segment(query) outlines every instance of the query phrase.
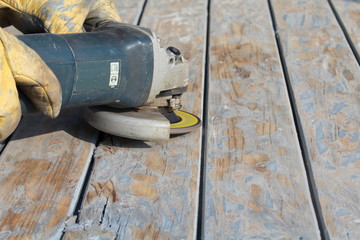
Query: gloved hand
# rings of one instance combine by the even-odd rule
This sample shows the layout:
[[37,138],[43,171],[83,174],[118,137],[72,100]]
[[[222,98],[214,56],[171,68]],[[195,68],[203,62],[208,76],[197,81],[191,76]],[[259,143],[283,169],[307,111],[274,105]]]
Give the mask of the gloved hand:
[[[21,89],[41,112],[51,117],[56,117],[60,111],[61,103],[61,88],[55,76],[52,72],[36,53],[16,38],[0,28],[0,141],[6,139],[15,129],[20,121],[21,111],[18,97],[17,86]],[[77,33],[85,31],[84,26],[95,27],[102,23],[112,21],[119,22],[121,20],[115,7],[111,0],[0,0],[0,26],[7,26],[11,24],[26,25],[24,29],[29,26],[33,27],[40,24],[44,31],[56,34],[67,33]],[[13,23],[15,18],[16,24]]]
[[[59,34],[66,33],[77,33],[85,31],[83,25],[91,27],[95,27],[104,22],[121,22],[118,12],[115,6],[111,0],[0,0],[0,10],[10,10],[10,12],[22,15],[22,19],[28,18],[27,20],[33,17],[32,22],[41,22],[45,31],[47,32]],[[11,22],[11,19],[6,19],[0,16],[0,21],[4,22]]]
[[15,37],[0,28],[0,141],[5,139],[16,129],[21,117],[21,109],[17,91],[17,87],[21,89],[27,97],[31,100],[35,107],[46,115],[52,117],[56,117],[59,113],[62,99],[61,94],[61,87],[56,77],[53,73],[35,52]]

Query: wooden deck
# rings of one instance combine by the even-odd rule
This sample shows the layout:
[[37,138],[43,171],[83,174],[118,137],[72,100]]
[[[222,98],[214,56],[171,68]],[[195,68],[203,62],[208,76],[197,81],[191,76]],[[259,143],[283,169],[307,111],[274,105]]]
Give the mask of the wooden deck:
[[360,239],[360,35],[360,0],[170,0],[114,0],[124,22],[138,24],[153,29],[166,45],[170,44],[179,47],[190,62],[190,88],[183,98],[184,109],[203,118],[203,128],[192,133],[163,142],[149,142],[135,141],[99,133],[84,122],[75,109],[65,111],[54,121],[38,115],[23,118],[19,127],[8,142],[0,147],[0,239],[282,239],[308,239]]

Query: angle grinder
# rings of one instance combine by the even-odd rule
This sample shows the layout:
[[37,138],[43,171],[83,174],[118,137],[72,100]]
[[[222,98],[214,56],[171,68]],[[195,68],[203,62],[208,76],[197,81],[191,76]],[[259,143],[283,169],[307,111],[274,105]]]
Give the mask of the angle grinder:
[[[181,96],[187,90],[188,82],[188,63],[179,50],[174,47],[161,48],[159,40],[151,30],[137,26],[121,23],[106,23],[90,32],[85,33],[56,35],[47,33],[22,35],[17,37],[37,52],[58,78],[62,88],[62,108],[79,107],[84,107],[84,116],[88,123],[99,130],[115,135],[140,140],[162,140],[169,139],[170,135],[187,133],[197,128],[201,125],[200,119],[192,114],[180,110],[181,106]],[[20,94],[23,113],[34,112],[34,107],[24,95]]]

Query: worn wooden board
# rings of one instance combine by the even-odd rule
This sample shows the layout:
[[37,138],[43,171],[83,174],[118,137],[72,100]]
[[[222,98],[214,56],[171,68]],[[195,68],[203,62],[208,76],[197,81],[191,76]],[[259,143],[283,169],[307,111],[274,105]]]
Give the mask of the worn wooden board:
[[119,12],[119,14],[123,22],[129,23],[132,24],[138,24],[139,19],[146,1],[147,0],[132,0],[134,1],[128,0],[123,1],[121,0],[113,0],[114,3]]
[[360,53],[360,1],[358,0],[331,0],[346,29],[358,53],[359,55]]
[[50,239],[50,237],[59,238],[64,227],[65,220],[73,214],[85,175],[98,133],[84,122],[73,112],[66,111],[56,120],[40,116],[33,116],[24,118],[0,157],[0,239]]
[[[0,157],[0,239],[59,239],[69,217],[73,215],[88,168],[98,136],[98,132],[85,123],[80,115],[73,112],[65,112],[56,120],[47,119],[41,116],[33,116],[25,118]],[[117,1],[116,4],[124,22],[136,23],[141,12],[144,0],[136,1]],[[16,29],[8,28],[10,32],[17,34]]]
[[254,1],[250,0],[212,0],[211,12],[209,93],[208,114],[208,143],[206,159],[205,210],[203,235],[204,239],[319,239],[319,232],[311,200],[305,171],[290,106],[273,30],[267,0]]
[[[162,142],[145,142],[109,137],[96,149],[94,170],[86,196],[86,200],[82,210],[79,225],[70,226],[65,236],[77,237],[88,236],[95,232],[101,235],[112,236],[111,232],[116,233],[117,239],[195,239],[197,216],[201,135],[200,129],[195,132]],[[155,0],[149,0],[140,24],[154,30],[163,41],[163,45],[171,44],[181,49],[185,56],[190,62],[190,85],[189,90],[183,98],[183,107],[201,117],[202,105],[202,89],[204,73],[204,65],[206,30],[206,13],[207,1],[203,0],[192,1],[174,0],[161,1]],[[101,225],[101,233],[97,229],[97,225]]]
[[272,0],[281,39],[298,110],[302,125],[317,188],[327,230],[331,239],[360,239],[360,160],[360,140],[359,136],[360,122],[360,69],[348,44],[326,0],[299,0],[295,1],[279,0]]

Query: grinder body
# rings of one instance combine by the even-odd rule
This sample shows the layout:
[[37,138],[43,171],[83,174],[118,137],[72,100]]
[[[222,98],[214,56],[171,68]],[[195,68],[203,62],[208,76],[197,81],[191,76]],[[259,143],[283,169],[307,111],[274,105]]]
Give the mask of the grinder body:
[[[55,35],[46,33],[25,35],[17,37],[37,52],[58,78],[62,89],[62,108],[79,107],[84,107],[84,116],[88,123],[99,130],[115,135],[140,140],[166,140],[173,134],[185,133],[190,131],[201,123],[197,117],[187,113],[182,117],[177,116],[172,110],[180,107],[180,96],[187,90],[188,82],[188,63],[182,56],[179,50],[173,47],[162,48],[159,40],[152,31],[137,26],[121,23],[106,23],[90,32],[75,34]],[[30,101],[20,93],[23,114],[36,111]],[[148,107],[143,107],[154,102],[158,97],[168,100],[168,108]]]
[[[124,108],[143,106],[153,102],[158,95],[180,94],[186,91],[188,83],[188,62],[175,52],[161,47],[159,39],[150,30],[136,26],[122,23],[108,23],[88,33],[56,35],[46,33],[17,36],[27,45],[37,52],[58,78],[62,88],[62,108],[85,106],[108,105]],[[32,105],[25,96],[21,95],[23,114],[34,110]]]

